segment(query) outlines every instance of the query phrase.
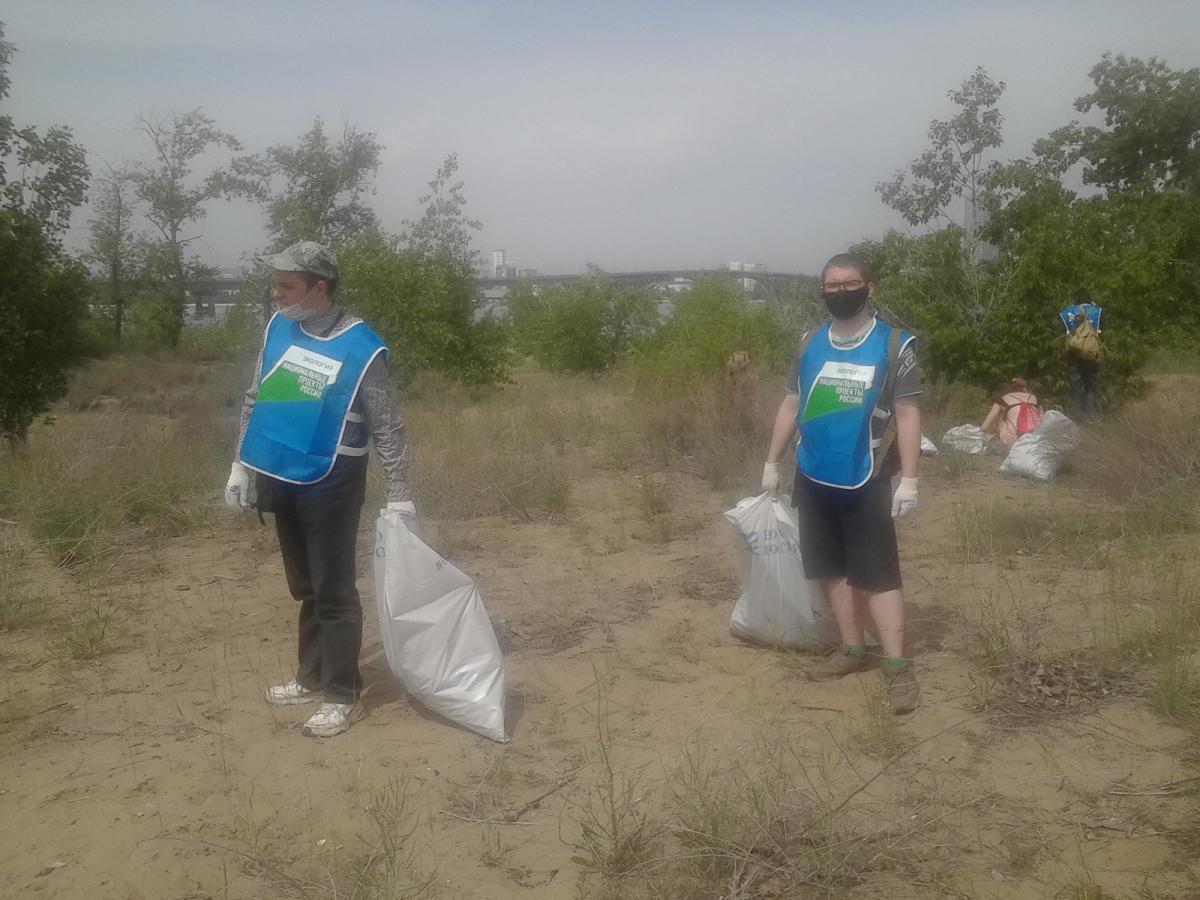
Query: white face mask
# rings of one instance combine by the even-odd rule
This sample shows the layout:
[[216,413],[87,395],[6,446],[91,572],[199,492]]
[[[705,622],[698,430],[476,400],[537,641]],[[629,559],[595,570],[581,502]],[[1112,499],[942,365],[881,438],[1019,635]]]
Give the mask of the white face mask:
[[303,321],[312,317],[317,311],[313,308],[304,305],[311,295],[311,290],[299,301],[293,304],[283,305],[276,303],[276,307],[279,313],[284,317],[290,320],[297,321]]

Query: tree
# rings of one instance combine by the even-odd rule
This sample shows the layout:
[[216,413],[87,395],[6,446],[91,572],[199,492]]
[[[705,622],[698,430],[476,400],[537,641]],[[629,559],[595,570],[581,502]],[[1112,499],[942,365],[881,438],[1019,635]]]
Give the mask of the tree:
[[451,153],[446,158],[433,179],[428,183],[429,191],[418,200],[425,208],[422,216],[417,222],[405,221],[406,230],[400,238],[409,248],[428,255],[444,254],[473,270],[478,254],[472,247],[471,232],[482,228],[481,222],[468,218],[465,211],[466,201],[463,191],[464,182],[454,180],[459,166],[456,153]]
[[[65,392],[69,369],[77,354],[79,321],[86,312],[87,284],[81,269],[64,258],[58,242],[73,210],[83,202],[88,177],[83,149],[73,142],[69,128],[53,127],[43,137],[30,127],[18,127],[9,115],[0,115],[0,255],[5,273],[0,280],[0,435],[11,441],[22,440],[34,418]],[[0,100],[9,93],[8,65],[15,47],[3,40],[4,32],[0,23]],[[14,162],[21,177],[9,179]]]
[[1178,188],[1200,193],[1200,68],[1175,71],[1153,56],[1149,61],[1106,54],[1090,73],[1096,90],[1075,100],[1078,112],[1104,111],[1105,127],[1080,128],[1075,135],[1081,157],[1085,160],[1084,181],[1111,190]]
[[[74,142],[71,129],[52,125],[43,136],[32,126],[19,127],[8,114],[0,114],[0,204],[5,208],[24,212],[39,222],[46,237],[55,243],[68,226],[72,212],[85,201],[89,173],[84,149]],[[8,96],[11,83],[7,70],[16,46],[4,40],[4,25],[0,22],[0,101]],[[9,172],[14,167],[21,177],[10,177]]]
[[197,109],[181,115],[172,115],[166,118],[139,117],[140,130],[150,141],[153,157],[137,166],[132,175],[137,197],[145,204],[145,215],[160,233],[169,259],[169,321],[173,323],[166,337],[172,347],[177,343],[183,320],[183,311],[187,296],[188,270],[185,254],[187,245],[199,235],[185,235],[185,229],[204,219],[209,201],[240,196],[258,197],[262,188],[251,157],[234,158],[228,169],[216,168],[200,179],[193,177],[193,168],[201,156],[214,149],[239,150],[241,145],[233,136],[219,129],[211,118]]
[[4,278],[0,280],[0,434],[11,442],[23,439],[34,418],[65,393],[71,364],[75,361],[78,349],[78,323],[86,311],[87,285],[83,269],[64,259],[37,219],[20,211],[0,210],[0,259],[4,260]]
[[378,226],[375,214],[364,200],[371,189],[371,182],[379,167],[381,148],[373,133],[362,133],[348,123],[344,124],[341,138],[335,145],[326,134],[322,119],[318,117],[296,146],[275,145],[266,152],[265,176],[283,180],[278,190],[265,196],[268,225],[274,247],[280,249],[301,240],[314,240],[329,245],[343,244]]
[[106,174],[99,179],[93,194],[93,218],[89,220],[89,246],[84,258],[103,275],[107,290],[106,304],[109,308],[113,339],[120,343],[130,287],[143,272],[148,242],[145,236],[134,231],[133,222],[136,210],[131,172],[110,166]]
[[[896,210],[912,225],[926,226],[939,221],[945,227],[958,227],[964,259],[961,268],[968,277],[962,312],[966,320],[975,326],[986,322],[1000,301],[1003,287],[990,278],[988,268],[981,264],[987,215],[996,209],[995,195],[990,182],[999,164],[986,156],[1002,144],[1003,117],[997,106],[1005,88],[1004,82],[994,82],[981,66],[957,89],[946,95],[961,110],[948,120],[932,120],[928,133],[931,146],[891,181],[876,186],[884,202]],[[956,201],[965,204],[966,220],[962,225],[950,209]]]

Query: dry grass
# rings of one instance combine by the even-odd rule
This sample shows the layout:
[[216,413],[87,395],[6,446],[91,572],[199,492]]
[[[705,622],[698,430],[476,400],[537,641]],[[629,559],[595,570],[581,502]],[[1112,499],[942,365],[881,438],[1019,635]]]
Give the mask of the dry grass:
[[573,474],[587,468],[601,437],[612,433],[616,409],[606,384],[581,377],[566,385],[536,373],[524,373],[522,384],[475,392],[429,379],[417,383],[407,401],[409,439],[413,447],[412,476],[419,510],[444,519],[461,519],[498,514],[526,521],[567,511]]
[[217,507],[213,501],[226,473],[228,445],[233,439],[211,419],[180,420],[115,412],[63,418],[51,425],[34,428],[24,448],[0,457],[0,509],[5,517],[16,521],[51,558],[62,565],[96,561],[129,547],[178,534],[211,520]]
[[1151,537],[1200,530],[1200,400],[1194,379],[1162,385],[1143,400],[1130,404],[1097,428],[1086,430],[1080,453],[1088,465],[1079,467],[1091,490],[1098,489],[1121,505],[1123,525],[1131,532]]
[[964,424],[980,424],[990,408],[990,402],[987,392],[978,387],[930,380],[924,386],[924,392],[921,398],[923,431],[936,442],[947,429]]
[[6,531],[0,531],[0,632],[31,627],[40,623],[45,617],[45,600],[31,592],[26,564],[30,548],[19,543],[10,526]]
[[[1124,526],[1122,516],[1086,509],[1074,498],[1064,497],[1062,504],[1052,508],[1029,508],[994,499],[989,502],[958,505],[953,512],[953,550],[957,561],[964,564],[999,561],[1018,555],[1052,557],[1072,560],[1080,567],[1098,568],[1107,563],[1110,544],[1124,534]],[[1047,491],[1061,490],[1051,484]]]
[[[874,777],[835,789],[809,750],[785,738],[760,736],[728,756],[697,740],[686,747],[665,788],[664,846],[660,854],[637,869],[637,890],[598,892],[587,896],[641,896],[675,900],[769,897],[846,896],[851,893],[895,890],[924,859],[913,847],[935,817],[926,809],[901,810],[886,802],[860,801]],[[902,752],[891,755],[878,776],[902,756]]]
[[698,476],[729,498],[741,496],[758,485],[775,412],[784,395],[782,380],[763,375],[734,381],[721,377],[681,384],[660,380],[641,380],[632,388],[633,414],[645,467],[654,470],[686,472]]
[[606,879],[631,875],[649,860],[655,848],[658,830],[647,817],[648,799],[641,771],[619,772],[614,765],[608,690],[610,673],[604,673],[593,663],[596,684],[595,741],[588,749],[587,757],[596,777],[571,806],[570,814],[578,828],[579,837],[575,844],[584,866]]
[[682,385],[623,376],[552,376],[524,369],[513,384],[488,390],[472,390],[433,378],[418,378],[404,399],[413,449],[413,478],[420,510],[448,520],[495,514],[528,521],[568,510],[573,478],[596,467],[640,477],[638,501],[642,518],[667,541],[672,536],[661,527],[669,501],[669,473],[694,474],[734,498],[756,486],[774,411],[783,394],[768,377],[730,383],[721,378]]
[[334,896],[349,896],[351,900],[433,900],[442,895],[439,886],[439,873],[423,865],[415,837],[422,823],[411,807],[409,782],[393,780],[372,794],[367,809],[373,832],[365,839],[371,849],[352,872],[353,891],[347,895],[334,892]]
[[199,363],[163,355],[123,355],[88,362],[75,372],[63,405],[66,410],[74,412],[108,412],[116,410],[189,419],[198,417],[207,420],[216,415],[236,415],[242,404],[242,395],[252,376],[253,358],[242,359],[232,362]]

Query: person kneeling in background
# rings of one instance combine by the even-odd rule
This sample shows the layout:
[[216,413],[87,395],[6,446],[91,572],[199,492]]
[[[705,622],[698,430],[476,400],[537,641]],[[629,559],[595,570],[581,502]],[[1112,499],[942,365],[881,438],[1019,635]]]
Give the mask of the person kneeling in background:
[[1006,447],[1011,447],[1017,438],[1036,429],[1042,423],[1043,413],[1039,399],[1031,390],[1027,382],[1019,377],[1014,377],[1006,388],[999,392],[981,426],[981,430],[985,432],[995,431]]

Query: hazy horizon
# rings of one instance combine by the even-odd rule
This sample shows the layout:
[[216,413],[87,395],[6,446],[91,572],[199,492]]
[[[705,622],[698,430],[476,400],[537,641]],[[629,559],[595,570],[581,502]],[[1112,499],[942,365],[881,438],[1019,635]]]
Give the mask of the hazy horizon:
[[[385,145],[372,204],[389,231],[420,214],[417,199],[447,153],[457,152],[470,215],[484,223],[474,243],[483,258],[504,247],[511,263],[549,273],[579,272],[591,263],[608,270],[711,268],[736,260],[756,262],[773,271],[812,272],[833,252],[890,228],[912,231],[881,202],[874,188],[926,148],[928,122],[954,112],[946,96],[980,65],[1009,85],[1001,104],[1007,140],[1000,159],[1026,155],[1033,140],[1078,116],[1072,101],[1092,88],[1087,73],[1106,51],[1161,59],[1177,70],[1200,65],[1200,4],[1103,2],[972,4],[926,1],[901,8],[883,3],[648,4],[638,8],[565,3],[439,4],[365,2],[338,9],[312,2],[153,4],[147,1],[10,0],[0,18],[16,48],[6,109],[19,124],[71,126],[94,162],[136,160],[146,149],[136,129],[139,114],[168,114],[200,107],[253,151],[295,142],[320,114],[332,132],[346,119]],[[266,243],[263,214],[249,203],[212,203],[192,249],[210,264],[230,268]],[[87,209],[76,212],[68,242],[75,249],[86,240]]]

